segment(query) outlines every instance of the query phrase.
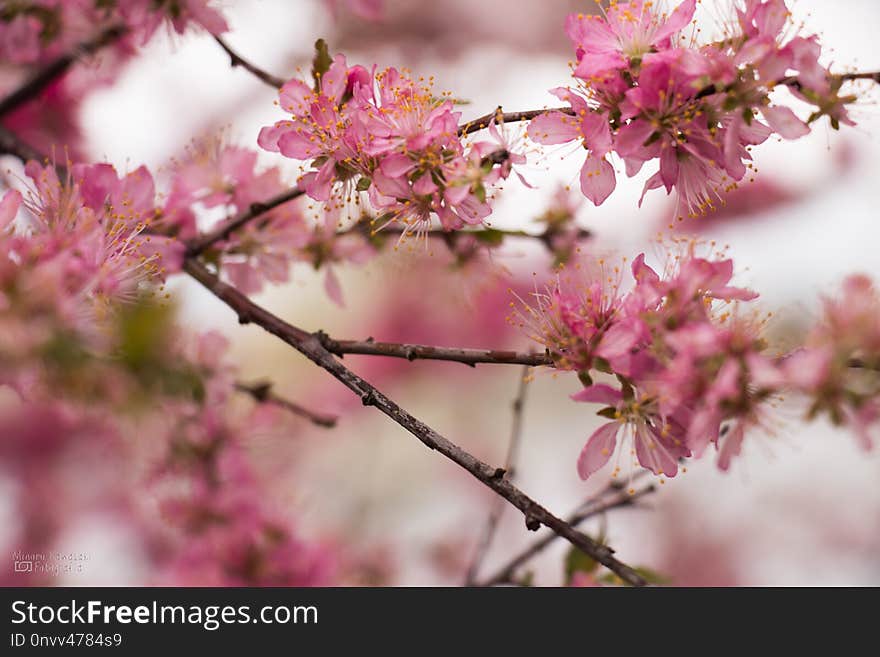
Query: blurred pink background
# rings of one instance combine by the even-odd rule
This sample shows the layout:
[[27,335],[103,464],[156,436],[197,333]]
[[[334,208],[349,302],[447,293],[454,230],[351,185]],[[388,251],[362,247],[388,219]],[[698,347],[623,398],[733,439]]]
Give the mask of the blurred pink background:
[[[694,464],[637,508],[612,511],[604,521],[608,539],[623,560],[658,570],[679,585],[879,585],[880,577],[880,454],[860,452],[851,437],[822,423],[801,424],[797,405],[781,404],[775,436],[752,435],[729,475],[719,472],[710,458]],[[178,280],[170,287],[181,296],[185,321],[195,329],[219,328],[230,336],[245,379],[271,378],[285,395],[342,417],[331,432],[302,423],[296,436],[254,434],[251,447],[281,502],[297,509],[303,531],[332,536],[346,552],[375,564],[376,582],[409,585],[460,584],[490,507],[492,494],[374,410],[368,409],[328,375],[256,327],[239,327],[230,311],[189,281]],[[464,119],[479,116],[502,104],[507,111],[556,105],[546,89],[569,83],[570,46],[561,27],[566,13],[588,10],[592,2],[509,0],[412,2],[387,0],[384,19],[373,23],[343,11],[335,20],[320,1],[245,0],[222,3],[232,29],[227,43],[254,62],[284,78],[308,68],[315,39],[323,37],[352,63],[405,66],[465,100]],[[728,245],[743,284],[762,292],[762,309],[775,311],[778,340],[786,341],[815,317],[818,295],[833,291],[846,273],[861,271],[880,279],[877,179],[880,174],[880,120],[876,90],[852,113],[860,126],[836,133],[821,121],[810,136],[795,143],[769,143],[755,150],[759,179],[724,211],[684,227]],[[450,273],[444,253],[389,252],[365,266],[338,269],[348,307],[336,308],[324,295],[321,277],[305,266],[294,269],[291,284],[269,290],[257,300],[296,324],[343,338],[420,342],[450,346],[531,348],[527,340],[504,323],[509,286],[531,287],[531,273],[549,265],[539,247],[518,241],[483,266]],[[82,116],[91,157],[130,171],[142,163],[160,169],[193,138],[223,129],[228,140],[253,147],[260,127],[281,119],[272,90],[230,64],[210,36],[193,34],[153,40],[113,86],[90,96]],[[421,419],[479,457],[499,465],[504,459],[520,367],[400,361],[349,355],[345,362]],[[607,483],[607,473],[583,484],[574,469],[578,452],[600,419],[567,397],[580,386],[575,376],[539,372],[529,387],[516,481],[526,492],[561,515]],[[820,35],[839,69],[880,70],[880,5],[874,0],[796,0],[792,10]],[[672,204],[657,191],[636,208],[644,178],[619,178],[618,190],[601,209],[583,205],[578,221],[598,235],[590,249],[632,256],[647,248],[668,222]],[[490,220],[498,227],[526,228],[547,206],[558,185],[574,182],[579,162],[548,148],[526,170],[534,191],[510,181]],[[102,566],[67,578],[69,584],[124,584],[140,578],[138,550],[108,528],[85,527],[69,536],[70,550],[89,551]],[[520,514],[508,508],[482,571],[487,573],[536,538],[526,531]],[[538,584],[559,585],[566,546],[560,541],[531,564]],[[279,156],[261,152],[264,162],[284,166],[294,180],[297,167]],[[0,528],[11,509],[0,494]],[[704,17],[719,13],[705,1]]]

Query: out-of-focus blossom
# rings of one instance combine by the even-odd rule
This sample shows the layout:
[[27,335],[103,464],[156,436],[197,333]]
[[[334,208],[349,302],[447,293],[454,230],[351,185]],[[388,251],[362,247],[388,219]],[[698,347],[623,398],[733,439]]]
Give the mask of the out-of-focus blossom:
[[853,275],[845,280],[840,296],[824,298],[823,315],[806,339],[804,347],[787,357],[784,362],[784,370],[791,385],[809,396],[812,401],[808,416],[812,417],[826,411],[834,424],[851,426],[865,450],[873,446],[880,414],[880,296],[871,280],[863,275]]

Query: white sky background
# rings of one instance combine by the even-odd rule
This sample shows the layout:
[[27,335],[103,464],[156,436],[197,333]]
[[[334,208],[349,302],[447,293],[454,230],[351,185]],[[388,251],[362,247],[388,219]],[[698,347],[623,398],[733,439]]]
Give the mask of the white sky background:
[[[698,464],[652,499],[655,512],[622,511],[608,517],[611,542],[625,560],[651,564],[655,536],[688,523],[713,536],[735,536],[745,584],[880,584],[880,564],[875,557],[880,541],[880,453],[860,454],[851,436],[790,421],[779,439],[751,440],[730,474],[722,475],[708,462]],[[880,171],[880,114],[876,93],[855,112],[860,127],[835,133],[819,124],[811,136],[796,143],[770,143],[754,150],[760,173],[803,191],[803,201],[772,210],[765,219],[744,224],[728,223],[712,234],[728,244],[741,274],[739,282],[761,291],[766,308],[796,316],[811,315],[818,292],[832,292],[846,273],[863,270],[880,280],[878,210]],[[105,157],[122,169],[162,165],[207,124],[227,125],[233,141],[254,146],[258,129],[281,118],[272,91],[241,70],[229,70],[228,59],[208,36],[154,40],[113,88],[93,94],[82,116],[95,159]],[[472,503],[478,493],[438,457],[383,419],[363,413],[341,426],[340,448],[318,455],[313,474],[304,473],[307,501],[335,493],[339,468],[353,467],[342,488],[347,496],[370,498],[377,507],[368,533],[400,539],[401,583],[424,584],[446,582],[412,555],[445,531],[475,536],[485,509]],[[509,42],[475,43],[452,56],[403,62],[393,43],[372,55],[380,65],[410,65],[419,73],[436,75],[439,86],[473,102],[463,108],[466,117],[484,114],[500,103],[508,110],[537,108],[557,102],[545,90],[569,81],[565,58],[518,51],[515,38]],[[589,410],[565,400],[577,382],[540,376],[530,391],[520,478],[523,488],[561,515],[598,484],[579,483],[573,467],[577,452],[595,423]],[[229,43],[249,59],[280,75],[300,64],[307,68],[315,38],[326,35],[333,47],[333,23],[319,5],[310,1],[248,0],[228,4]],[[880,4],[874,0],[799,0],[792,7],[823,40],[841,69],[880,70]],[[649,194],[640,213],[636,207],[644,177],[629,182],[621,174],[617,191],[602,208],[585,208],[580,220],[600,235],[604,244],[634,256],[661,224],[656,219],[667,206],[662,191]],[[324,299],[319,279],[298,268],[293,284],[265,295],[261,300],[310,329],[328,328],[360,338],[353,323]],[[291,355],[278,362],[279,348],[264,346],[257,331],[235,328],[227,311],[192,286],[186,285],[187,316],[196,327],[223,327],[239,340],[236,349],[253,363],[269,363],[278,377],[292,370],[305,377],[315,374]],[[513,227],[540,213],[557,180],[574,183],[579,157],[558,164],[551,151],[552,172],[535,167],[530,180],[542,188],[535,192],[510,183],[492,219]],[[440,381],[424,382],[404,396],[424,418],[457,441],[469,425],[457,416],[464,401],[459,390],[437,392]],[[470,425],[497,432],[493,454],[501,458],[516,372],[493,370],[482,392],[486,417],[469,417]],[[507,513],[491,561],[513,552],[530,540],[517,513]],[[539,562],[539,582],[556,583],[562,545]],[[504,11],[519,21],[538,4],[527,0],[507,0]],[[844,176],[833,163],[843,148],[853,148],[857,165]],[[347,499],[323,506],[328,516],[312,519],[316,527],[332,519],[333,509],[355,504]],[[342,280],[347,292],[359,288],[361,273],[346,270]],[[264,161],[296,169],[279,157],[265,154]],[[479,19],[503,22],[506,14],[498,12]],[[349,62],[361,61],[359,53],[349,51]],[[674,506],[678,515],[663,514]]]

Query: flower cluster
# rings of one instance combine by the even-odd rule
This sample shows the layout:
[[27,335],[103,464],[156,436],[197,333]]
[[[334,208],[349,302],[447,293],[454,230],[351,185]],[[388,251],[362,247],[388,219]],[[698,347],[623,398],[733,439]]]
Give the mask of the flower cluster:
[[[835,129],[841,123],[851,124],[845,106],[856,98],[840,94],[844,78],[833,76],[820,62],[821,50],[817,37],[796,35],[785,0],[743,0],[732,5],[735,16],[718,40],[702,44],[686,33],[696,11],[696,0],[685,0],[668,13],[661,2],[643,0],[615,1],[599,15],[569,15],[566,30],[576,49],[575,88],[558,88],[551,92],[569,105],[571,110],[547,112],[530,122],[528,134],[536,142],[547,145],[577,142],[588,152],[580,176],[582,194],[599,206],[616,187],[616,174],[608,155],[614,153],[624,162],[627,175],[634,176],[647,162],[658,161],[660,169],[647,181],[644,192],[661,187],[678,192],[677,217],[696,216],[712,208],[745,177],[750,164],[749,149],[776,134],[790,140],[809,133],[808,123],[827,115]],[[781,85],[788,87],[795,96],[814,106],[815,112],[804,122],[772,92]]]
[[511,174],[513,164],[524,162],[524,157],[510,152],[500,132],[493,126],[494,140],[465,145],[458,133],[459,115],[451,99],[434,95],[432,81],[416,80],[394,68],[372,73],[361,66],[348,66],[343,55],[337,55],[331,62],[320,44],[314,72],[314,87],[294,78],[280,90],[280,106],[293,117],[262,129],[259,138],[259,146],[291,158],[311,163],[311,169],[301,177],[300,184],[309,196],[335,209],[360,201],[359,193],[366,192],[371,205],[379,214],[379,228],[396,221],[406,234],[428,229],[435,214],[446,231],[481,223],[492,212],[487,200],[491,185]]
[[47,65],[61,57],[95,52],[88,66],[76,66],[56,79],[34,100],[22,104],[2,117],[4,125],[41,152],[65,154],[76,159],[82,158],[79,116],[82,104],[90,92],[110,83],[136,51],[136,47],[145,44],[163,23],[180,33],[194,25],[216,34],[227,30],[223,16],[212,6],[213,0],[15,0],[0,3],[0,66],[5,70],[0,79],[0,97],[11,93],[32,75],[34,67]]
[[[584,480],[605,465],[614,453],[622,429],[632,439],[632,452],[642,466],[661,476],[675,477],[680,458],[699,457],[710,444],[719,448],[719,467],[727,469],[733,456],[739,453],[746,428],[763,423],[764,406],[785,380],[776,360],[768,356],[760,318],[740,312],[737,303],[753,300],[757,295],[745,289],[730,286],[734,263],[718,254],[713,257],[698,257],[695,243],[688,243],[670,262],[662,276],[646,264],[642,254],[631,264],[633,283],[628,291],[622,292],[622,272],[600,260],[592,272],[577,268],[577,277],[561,276],[546,293],[535,294],[535,306],[525,305],[514,317],[552,355],[559,369],[576,370],[585,386],[573,399],[605,405],[598,413],[609,420],[590,437],[578,461],[578,471]],[[616,385],[592,382],[595,371],[615,375]]]
[[[31,187],[24,196],[18,190],[9,190],[3,197],[0,227],[6,233],[0,245],[0,258],[8,268],[28,267],[32,279],[42,278],[48,287],[45,293],[55,295],[59,304],[64,304],[81,314],[100,315],[102,310],[122,301],[135,299],[149,291],[156,292],[169,272],[180,268],[182,246],[173,239],[155,234],[163,219],[156,205],[153,178],[144,166],[121,178],[111,165],[75,165],[62,182],[54,167],[43,167],[32,160],[25,169],[31,180]],[[19,222],[15,220],[23,205],[25,211]]]
[[[148,240],[144,226],[154,208],[152,178],[142,169],[120,179],[110,166],[74,167],[71,180],[61,185],[52,169],[29,166],[36,187],[26,200],[18,191],[8,191],[0,201],[0,386],[4,398],[0,411],[0,462],[16,508],[6,535],[13,549],[52,552],[67,535],[98,519],[129,536],[141,549],[130,557],[152,574],[145,583],[220,585],[310,585],[330,582],[334,557],[325,547],[300,540],[286,514],[271,506],[257,469],[248,456],[246,440],[260,431],[291,431],[282,417],[266,417],[267,409],[258,404],[245,414],[235,414],[230,404],[235,372],[224,357],[226,341],[214,333],[193,338],[174,327],[168,306],[149,293],[161,278],[161,237]],[[52,573],[4,574],[5,583],[52,584]]]
[[880,295],[870,279],[862,275],[853,275],[846,279],[839,297],[825,299],[823,317],[807,337],[804,347],[787,357],[783,365],[792,387],[810,396],[812,403],[808,413],[810,419],[823,412],[827,413],[835,425],[851,425],[865,450],[873,446],[873,434],[880,419]]
[[213,34],[220,34],[228,29],[222,14],[211,6],[212,0],[15,0],[0,7],[0,60],[16,64],[30,64],[40,62],[67,52],[73,47],[97,34],[96,27],[118,25],[132,32],[137,42],[146,43],[165,20],[180,35],[193,23]]
[[[294,199],[263,212],[257,220],[245,225],[211,247],[209,255],[216,263],[221,273],[246,294],[258,293],[266,283],[280,284],[288,281],[290,265],[297,262],[307,263],[325,272],[325,287],[330,298],[342,306],[342,292],[331,265],[341,262],[364,263],[374,251],[361,232],[342,230],[339,208],[323,208],[316,217],[311,217],[300,199]],[[258,154],[254,150],[224,143],[220,138],[197,142],[173,168],[171,186],[164,213],[177,218],[179,229],[175,234],[184,240],[195,236],[195,221],[182,223],[183,218],[215,214],[221,208],[231,217],[260,207],[264,202],[289,190],[278,167],[262,169],[257,164]]]

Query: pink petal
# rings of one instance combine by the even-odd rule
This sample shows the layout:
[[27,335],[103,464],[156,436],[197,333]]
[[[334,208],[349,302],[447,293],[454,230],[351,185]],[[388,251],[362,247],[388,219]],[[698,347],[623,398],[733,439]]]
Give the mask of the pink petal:
[[581,170],[580,179],[582,193],[597,206],[602,204],[614,190],[616,186],[616,178],[614,170],[610,163],[604,158],[598,158],[589,154]]
[[641,158],[646,157],[646,153],[647,149],[644,145],[656,129],[651,125],[649,121],[636,119],[620,128],[615,139],[615,149],[620,156],[626,158],[638,155]]
[[596,350],[597,355],[608,360],[614,360],[623,356],[629,355],[641,339],[640,320],[635,319],[615,323],[602,337],[600,345]]
[[16,190],[9,190],[4,195],[0,203],[0,230],[6,229],[14,219],[22,202],[22,194]]
[[261,129],[259,133],[257,142],[260,147],[268,151],[275,152],[279,151],[278,143],[281,136],[293,128],[290,121],[277,122],[272,126],[266,126]]
[[312,89],[302,81],[297,79],[293,79],[284,84],[279,93],[279,100],[281,108],[287,112],[299,116],[305,116],[308,112],[311,102],[314,98],[314,93]]
[[620,426],[619,422],[610,422],[597,429],[592,435],[581,452],[577,462],[577,470],[581,479],[585,480],[604,466],[610,459],[616,446],[616,439]]
[[662,182],[669,194],[679,178],[680,169],[677,149],[669,146],[664,146],[661,151],[660,158],[660,167],[659,171]]
[[643,253],[637,256],[633,262],[632,267],[632,274],[637,283],[646,283],[655,284],[660,282],[660,277],[651,267],[645,264],[645,254]]
[[718,465],[719,469],[723,471],[728,471],[733,457],[740,455],[744,438],[744,430],[742,422],[738,422],[724,438],[719,452]]
[[693,18],[696,8],[696,0],[685,0],[671,14],[664,25],[659,28],[653,39],[655,44],[659,43],[670,37],[687,26]]
[[530,122],[527,131],[529,137],[535,142],[546,145],[552,145],[565,143],[581,138],[581,132],[576,118],[559,112],[548,112],[537,117]]
[[325,291],[330,299],[340,307],[344,308],[345,306],[341,286],[332,267],[327,266],[324,283]]
[[391,178],[398,178],[408,173],[417,165],[408,156],[398,153],[396,153],[384,158],[380,166],[383,173]]
[[595,384],[585,388],[577,393],[571,395],[571,400],[582,402],[599,403],[614,406],[622,400],[622,393],[618,390],[606,384]]
[[314,158],[321,154],[322,150],[319,141],[311,139],[309,134],[304,132],[301,128],[295,128],[284,132],[278,139],[278,149],[282,155],[295,159],[304,160],[309,160]]
[[655,433],[646,427],[640,427],[635,440],[636,456],[640,465],[657,475],[663,475],[673,478],[677,473],[678,469],[676,460],[670,453]]
[[585,53],[574,72],[574,76],[586,80],[594,80],[602,77],[610,72],[626,68],[628,62],[621,52],[608,52],[595,54]]
[[770,107],[765,107],[760,110],[772,129],[786,139],[794,139],[802,137],[810,133],[810,129],[808,125],[799,119],[790,108],[779,106],[774,106]]
[[612,138],[608,122],[604,115],[589,110],[581,119],[581,129],[586,146],[592,151],[593,156],[598,157],[603,157],[611,150],[612,144]]

